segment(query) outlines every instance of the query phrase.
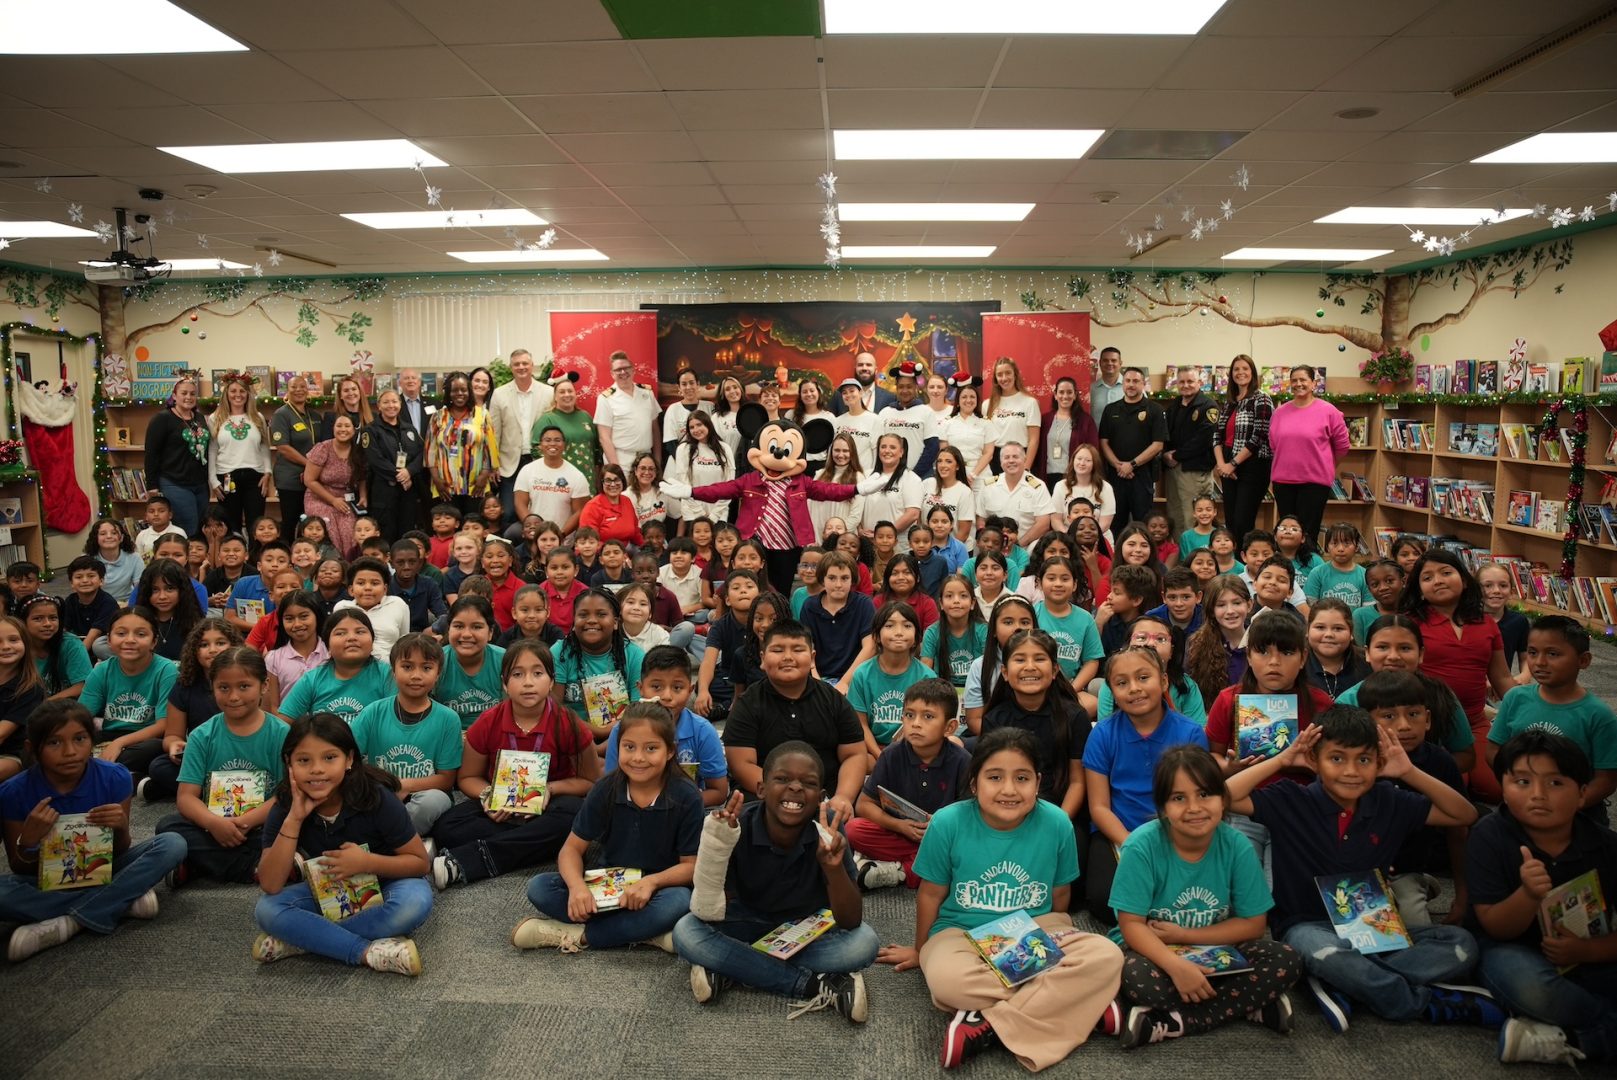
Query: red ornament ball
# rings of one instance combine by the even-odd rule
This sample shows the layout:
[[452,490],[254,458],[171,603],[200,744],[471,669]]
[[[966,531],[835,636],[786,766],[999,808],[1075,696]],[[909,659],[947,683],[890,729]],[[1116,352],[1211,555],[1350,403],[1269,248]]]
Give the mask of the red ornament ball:
[[1218,298],[1219,303],[1224,304],[1228,304],[1228,298],[1224,295],[1220,295]]
[[194,322],[198,321],[199,317],[198,312],[192,312],[189,316],[190,321]]

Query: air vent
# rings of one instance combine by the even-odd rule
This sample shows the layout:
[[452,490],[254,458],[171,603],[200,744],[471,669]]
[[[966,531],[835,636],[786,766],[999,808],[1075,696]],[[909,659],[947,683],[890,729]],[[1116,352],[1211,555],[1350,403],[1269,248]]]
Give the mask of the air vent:
[[1092,159],[1137,160],[1210,160],[1234,145],[1250,132],[1242,131],[1119,130],[1111,133],[1088,155]]
[[1492,88],[1494,84],[1513,78],[1564,50],[1602,31],[1602,26],[1617,16],[1617,4],[1607,4],[1601,8],[1537,40],[1494,67],[1462,81],[1454,86],[1450,92],[1456,99],[1468,97]]

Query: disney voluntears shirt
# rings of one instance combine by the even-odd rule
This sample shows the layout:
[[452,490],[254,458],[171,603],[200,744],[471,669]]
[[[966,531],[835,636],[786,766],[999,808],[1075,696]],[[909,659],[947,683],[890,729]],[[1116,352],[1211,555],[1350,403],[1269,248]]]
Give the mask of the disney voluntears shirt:
[[[1134,829],[1124,843],[1109,902],[1112,909],[1188,929],[1203,929],[1233,918],[1248,918],[1265,914],[1275,906],[1261,866],[1251,843],[1230,825],[1220,823],[1204,856],[1194,863],[1179,857],[1162,822],[1154,817]],[[1114,927],[1109,933],[1115,944],[1124,945],[1120,930]]]
[[913,471],[920,460],[926,440],[938,438],[940,425],[939,414],[924,402],[919,402],[906,409],[896,405],[885,408],[877,415],[882,425],[881,434],[895,434],[905,439],[907,444],[906,469]]
[[177,677],[178,663],[155,654],[144,671],[134,676],[126,675],[118,661],[110,660],[98,665],[91,671],[79,696],[79,700],[91,714],[102,718],[102,735],[113,736],[138,730],[154,723],[160,711],[165,709]]
[[308,672],[300,678],[283,700],[280,713],[294,719],[317,712],[330,712],[350,723],[367,704],[395,695],[397,691],[388,664],[373,658],[353,676],[346,680],[338,679],[334,664],[328,663]]
[[463,759],[462,724],[452,709],[436,701],[431,701],[425,715],[407,720],[401,713],[396,696],[367,704],[350,722],[357,745],[368,763],[401,779],[426,779],[441,771],[458,769]]
[[1052,912],[1053,888],[1072,883],[1079,875],[1073,824],[1060,807],[1041,798],[1015,830],[998,830],[984,822],[977,801],[969,799],[944,806],[931,818],[913,865],[916,876],[947,889],[930,934],[949,928],[969,930],[1020,909],[1035,917]]
[[848,699],[854,710],[866,716],[878,745],[887,746],[902,725],[904,697],[909,687],[934,675],[919,659],[912,658],[906,671],[899,675],[892,675],[881,669],[879,658],[872,658],[857,668],[850,682]]
[[459,657],[452,649],[446,649],[442,672],[432,693],[432,699],[446,706],[458,716],[461,730],[467,729],[486,711],[499,703],[505,696],[500,674],[506,649],[496,645],[485,646],[484,662],[476,676],[468,676],[461,665]]
[[583,472],[565,459],[559,466],[551,467],[540,457],[522,467],[515,477],[514,490],[526,493],[529,498],[529,513],[538,515],[545,520],[560,524],[567,522],[572,513],[572,499],[590,497],[589,482]]

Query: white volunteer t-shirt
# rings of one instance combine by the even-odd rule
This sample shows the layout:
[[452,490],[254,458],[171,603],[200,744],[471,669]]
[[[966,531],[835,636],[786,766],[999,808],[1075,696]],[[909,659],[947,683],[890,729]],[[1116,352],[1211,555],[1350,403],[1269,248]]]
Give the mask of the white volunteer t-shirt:
[[859,464],[862,471],[867,474],[874,471],[876,466],[876,444],[883,431],[883,422],[877,414],[866,412],[856,417],[845,413],[835,419],[836,434],[849,433],[853,438],[859,454]]
[[882,434],[894,434],[903,437],[907,444],[906,468],[913,470],[920,457],[926,439],[938,437],[937,413],[924,403],[919,403],[907,409],[891,406],[882,410],[878,416],[882,423]]
[[530,499],[529,512],[538,514],[545,520],[563,525],[572,514],[572,499],[582,497],[589,498],[589,483],[581,471],[566,461],[553,469],[541,458],[530,463],[521,469],[514,480],[515,490],[527,493]]
[[[862,528],[873,529],[878,522],[889,521],[896,524],[905,511],[922,506],[923,482],[914,472],[906,471],[902,476],[897,486],[892,490],[883,490],[863,495]],[[910,551],[906,527],[899,529],[897,551],[906,552]]]
[[1011,441],[1027,447],[1029,440],[1028,427],[1039,428],[1042,417],[1038,402],[1028,394],[1014,394],[1000,399],[994,416],[989,418],[994,429],[993,438],[995,445],[1003,446]]

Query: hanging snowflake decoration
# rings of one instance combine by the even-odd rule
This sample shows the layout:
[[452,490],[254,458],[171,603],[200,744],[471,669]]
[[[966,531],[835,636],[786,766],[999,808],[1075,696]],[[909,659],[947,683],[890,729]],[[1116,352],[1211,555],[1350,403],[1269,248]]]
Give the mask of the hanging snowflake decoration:
[[72,223],[78,224],[83,222],[84,216],[84,210],[82,204],[76,203],[70,203],[68,209],[68,214]]
[[1570,208],[1556,208],[1549,216],[1549,220],[1552,228],[1559,228],[1570,224],[1573,219],[1573,213]]
[[1199,241],[1203,239],[1204,230],[1202,221],[1198,219],[1188,235],[1188,238],[1193,241]]
[[1596,214],[1593,205],[1586,205],[1578,215],[1579,222],[1591,222],[1595,220]]
[[1245,191],[1249,190],[1250,180],[1250,172],[1247,166],[1243,164],[1236,171],[1232,177],[1232,181],[1240,190]]
[[204,234],[198,234],[196,238],[197,240],[197,246],[202,249],[207,249],[209,246],[209,238]]
[[1187,206],[1180,212],[1180,222],[1187,223],[1191,222],[1195,209],[1193,206]]
[[1546,215],[1548,208],[1546,204],[1538,203],[1533,206],[1530,217],[1534,219],[1542,218]]
[[829,201],[835,199],[837,178],[834,173],[827,172],[820,175],[817,182],[823,197]]
[[538,242],[541,249],[549,249],[557,240],[557,231],[553,228],[545,230],[541,235]]
[[264,276],[264,270],[261,262],[255,262],[252,268],[254,276],[260,278]]
[[134,242],[137,238],[137,233],[135,227],[130,225],[125,225],[122,230],[122,234],[125,242]]
[[1617,212],[1617,191],[1612,191],[1607,196],[1609,212]]
[[1220,223],[1219,219],[1215,217],[1211,217],[1206,220],[1206,232],[1216,232],[1219,227]]
[[166,209],[163,215],[164,223],[171,226],[175,224],[177,215],[176,210],[172,207]]
[[112,241],[114,233],[114,225],[103,220],[98,220],[93,227],[99,241],[104,245]]
[[1220,211],[1223,219],[1227,221],[1232,219],[1234,211],[1232,199],[1224,199],[1220,205]]
[[425,189],[427,204],[434,207],[441,206],[442,189],[428,184]]
[[279,267],[284,259],[282,255],[278,250],[272,249],[268,253],[267,259],[271,267]]
[[1411,230],[1410,237],[1411,242],[1418,245],[1423,243],[1426,239],[1426,235],[1423,230]]
[[0,250],[4,250],[10,247],[13,241],[4,238],[0,238]]
[[36,180],[35,185],[36,191],[43,193],[50,193],[52,190],[52,180],[48,177],[42,177]]
[[1159,232],[1164,229],[1164,216],[1159,213],[1154,216],[1153,225],[1153,231]]
[[1457,245],[1464,245],[1469,243],[1473,234],[1472,230],[1468,229],[1461,232],[1456,239]]

